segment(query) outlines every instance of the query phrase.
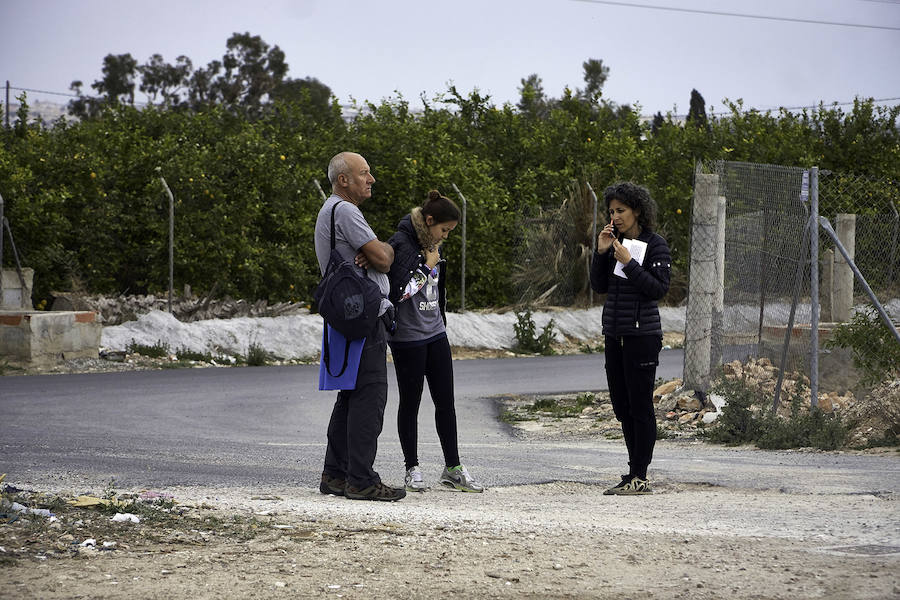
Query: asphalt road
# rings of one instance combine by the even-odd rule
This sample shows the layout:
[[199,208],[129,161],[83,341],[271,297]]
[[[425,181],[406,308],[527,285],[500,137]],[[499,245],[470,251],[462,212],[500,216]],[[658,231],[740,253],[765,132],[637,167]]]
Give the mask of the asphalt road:
[[[325,431],[335,392],[316,392],[318,366],[192,369],[91,374],[1,377],[0,387],[0,473],[7,473],[9,482],[38,486],[50,484],[96,491],[111,483],[117,487],[228,486],[317,486],[324,451]],[[522,442],[497,420],[496,395],[593,391],[605,389],[602,354],[458,361],[454,364],[462,461],[487,485],[513,485],[565,479],[591,483],[617,480],[626,461],[622,442],[604,440],[544,442]],[[666,441],[658,444],[651,472],[653,479],[820,493],[900,493],[900,461],[889,457],[830,453],[773,452],[715,447],[699,443]],[[388,366],[390,394],[376,468],[387,482],[402,482],[403,464],[394,422],[397,402],[392,365]],[[441,455],[426,396],[420,415],[420,458],[424,471],[440,473]],[[680,376],[683,356],[680,350],[663,351],[658,376],[665,379]]]

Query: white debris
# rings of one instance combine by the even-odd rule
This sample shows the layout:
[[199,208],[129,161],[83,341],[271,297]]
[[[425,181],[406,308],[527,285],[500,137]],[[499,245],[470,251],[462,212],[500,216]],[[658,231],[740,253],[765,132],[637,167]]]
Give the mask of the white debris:
[[138,523],[140,522],[140,518],[134,514],[128,513],[118,513],[112,517],[110,521],[117,522],[125,522]]

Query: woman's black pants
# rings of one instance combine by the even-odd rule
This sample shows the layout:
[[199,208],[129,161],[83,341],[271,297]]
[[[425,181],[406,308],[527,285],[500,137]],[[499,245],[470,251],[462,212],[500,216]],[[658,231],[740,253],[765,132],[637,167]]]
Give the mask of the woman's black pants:
[[629,474],[646,479],[648,467],[651,461],[657,433],[655,414],[652,399],[662,337],[655,335],[642,336],[606,337],[605,355],[607,380],[615,416],[621,424],[629,458]]

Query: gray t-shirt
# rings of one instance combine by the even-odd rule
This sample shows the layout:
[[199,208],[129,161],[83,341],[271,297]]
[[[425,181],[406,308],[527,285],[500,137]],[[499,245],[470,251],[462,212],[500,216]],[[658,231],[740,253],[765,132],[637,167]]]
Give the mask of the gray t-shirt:
[[397,307],[397,328],[391,339],[392,342],[417,342],[431,338],[445,331],[445,327],[440,312],[438,287],[439,281],[439,272],[437,268],[428,272],[422,272],[428,267],[422,267],[414,272],[410,286],[421,286],[412,296],[402,298]]
[[[315,249],[320,270],[323,275],[329,261],[331,249],[330,239],[331,229],[331,208],[336,203],[340,203],[335,212],[336,248],[341,256],[352,263],[362,246],[377,238],[358,207],[350,202],[346,201],[333,194],[324,203],[318,214],[315,229]],[[382,313],[391,303],[386,299],[389,291],[389,281],[386,274],[371,268],[366,270],[369,278],[376,282],[385,298],[382,302]]]

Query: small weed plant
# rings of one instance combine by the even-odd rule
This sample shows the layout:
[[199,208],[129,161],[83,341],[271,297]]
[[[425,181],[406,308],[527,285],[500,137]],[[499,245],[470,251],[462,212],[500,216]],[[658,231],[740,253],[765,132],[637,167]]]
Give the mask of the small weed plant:
[[516,312],[517,322],[514,326],[516,341],[515,351],[521,353],[551,355],[555,353],[551,346],[554,335],[555,320],[551,319],[543,328],[540,334],[537,333],[531,310],[527,308],[522,313]]
[[265,366],[273,359],[272,355],[264,349],[261,345],[256,342],[251,342],[248,347],[248,350],[246,358],[246,364],[249,366]]
[[153,358],[162,358],[168,356],[170,350],[168,344],[160,340],[152,345],[139,344],[133,338],[126,348],[126,352],[130,354],[134,353]]
[[213,361],[213,357],[211,353],[207,353],[194,351],[182,347],[176,351],[176,358],[180,361],[189,361],[204,362],[208,363]]
[[603,343],[598,343],[594,345],[587,342],[579,345],[580,352],[587,354],[599,353],[603,353],[605,351],[605,347]]
[[567,398],[546,397],[535,400],[526,410],[530,413],[543,413],[555,418],[569,417],[581,414],[585,407],[595,404],[595,394],[588,392],[584,392],[573,399]]

